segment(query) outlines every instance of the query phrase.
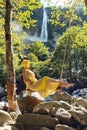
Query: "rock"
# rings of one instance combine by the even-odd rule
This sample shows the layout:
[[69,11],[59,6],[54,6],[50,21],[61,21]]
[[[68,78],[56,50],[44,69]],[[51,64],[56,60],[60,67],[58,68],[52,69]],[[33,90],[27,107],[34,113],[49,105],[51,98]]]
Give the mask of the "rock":
[[58,118],[60,123],[68,125],[73,125],[74,123],[71,115],[68,111],[63,108],[58,108],[58,109],[51,111],[51,115],[57,117]]
[[4,125],[6,126],[0,127],[0,130],[18,130],[16,127],[8,125]]
[[73,128],[66,125],[63,125],[59,124],[55,126],[55,130],[77,130]]
[[48,115],[44,115],[29,113],[25,113],[27,114],[19,115],[16,121],[18,123],[22,123],[24,126],[26,124],[28,127],[29,128],[33,127],[34,130],[34,127],[38,127],[38,129],[39,129],[44,126],[48,128],[54,128],[56,124],[60,123],[59,122],[57,118],[54,118]]
[[87,101],[86,101],[82,98],[77,98],[76,102],[80,105],[86,108],[87,110]]
[[69,94],[66,92],[65,91],[62,95],[57,93],[56,92],[52,98],[53,102],[54,100],[58,101],[62,101],[60,100],[66,101],[66,102],[71,104],[73,101],[73,97]]
[[20,111],[22,112],[20,113],[28,112],[32,112],[33,108],[38,104],[43,101],[41,100],[36,97],[30,95],[25,92],[21,92],[19,95],[19,97],[17,99]]
[[48,109],[49,112],[55,107],[59,108],[61,106],[59,102],[57,101],[50,101],[48,102],[44,102],[40,103],[36,106],[34,107],[33,112],[36,112],[41,109]]
[[40,130],[50,130],[52,129],[48,129],[47,127],[41,127]]
[[19,115],[15,112],[10,112],[10,116],[11,116],[13,120],[16,120],[18,116]]
[[2,125],[12,120],[12,119],[8,112],[1,110],[0,111],[0,125]]
[[42,109],[38,109],[35,111],[32,112],[35,113],[36,113],[44,115],[48,115],[49,113],[49,109],[43,108]]
[[86,126],[81,130],[87,130],[87,126]]
[[25,130],[24,126],[22,125],[24,124],[19,123],[15,123],[13,126],[17,128],[19,130]]
[[71,105],[68,103],[64,101],[60,101],[60,103],[61,107],[62,107],[67,110],[70,110],[71,109]]
[[42,101],[44,101],[44,98],[40,96],[41,95],[37,92],[32,92],[31,95]]
[[76,107],[77,106],[73,106],[71,109],[70,111],[69,109],[69,111],[75,120],[76,120],[81,124],[79,125],[85,126],[83,125],[87,125],[87,111],[84,107],[80,106]]

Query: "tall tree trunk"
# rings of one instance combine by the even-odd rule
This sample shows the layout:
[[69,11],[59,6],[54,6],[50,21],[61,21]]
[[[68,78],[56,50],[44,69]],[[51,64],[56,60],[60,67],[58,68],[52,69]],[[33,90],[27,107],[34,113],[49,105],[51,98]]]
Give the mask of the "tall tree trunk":
[[11,31],[11,27],[12,13],[11,8],[12,10],[11,0],[6,0],[6,9],[5,24],[5,32],[6,46],[6,60],[7,74],[7,95],[9,110],[16,111],[17,111],[17,107],[16,94],[16,89],[15,74],[13,60],[12,44]]
[[87,9],[87,0],[84,0],[86,7]]

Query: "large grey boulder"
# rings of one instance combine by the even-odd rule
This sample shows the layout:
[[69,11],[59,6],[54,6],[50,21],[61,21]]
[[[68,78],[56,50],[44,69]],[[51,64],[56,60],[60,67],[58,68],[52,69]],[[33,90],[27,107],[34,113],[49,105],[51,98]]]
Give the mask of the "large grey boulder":
[[34,130],[35,127],[39,127],[37,128],[39,129],[44,126],[48,128],[54,128],[56,124],[60,123],[59,122],[57,118],[52,117],[48,115],[44,115],[31,113],[26,113],[22,115],[19,115],[16,121],[16,123],[22,123],[24,125],[28,126],[28,128],[32,128],[32,126]]

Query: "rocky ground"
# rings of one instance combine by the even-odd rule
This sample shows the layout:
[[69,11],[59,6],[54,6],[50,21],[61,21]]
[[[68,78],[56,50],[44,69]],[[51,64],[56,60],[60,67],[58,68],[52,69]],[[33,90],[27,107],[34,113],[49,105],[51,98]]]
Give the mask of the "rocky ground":
[[77,91],[75,96],[74,94],[70,95],[69,93],[65,92],[61,95],[57,93],[57,92],[45,99],[45,100],[38,95],[38,93],[35,93],[31,96],[27,93],[24,91],[22,91],[19,95],[17,99],[20,110],[21,113],[19,114],[12,112],[8,113],[6,110],[7,103],[6,105],[6,103],[2,101],[0,105],[0,130],[87,130],[87,96],[86,94],[84,99],[83,94],[83,93],[78,96],[77,96],[78,91]]

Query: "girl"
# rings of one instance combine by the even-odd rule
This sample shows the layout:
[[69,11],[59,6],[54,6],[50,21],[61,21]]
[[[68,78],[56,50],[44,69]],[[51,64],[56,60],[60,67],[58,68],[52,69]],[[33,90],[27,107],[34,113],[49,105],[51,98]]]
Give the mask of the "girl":
[[45,98],[45,97],[49,96],[49,95],[57,90],[59,90],[57,91],[61,90],[62,86],[63,87],[67,88],[74,85],[67,82],[57,79],[55,79],[45,76],[38,80],[35,76],[34,72],[29,69],[30,65],[30,61],[28,60],[23,60],[22,63],[23,68],[24,66],[23,73],[23,78],[24,82],[26,85],[26,91],[29,91],[30,93],[30,94],[35,91],[38,92],[39,92],[40,95]]

